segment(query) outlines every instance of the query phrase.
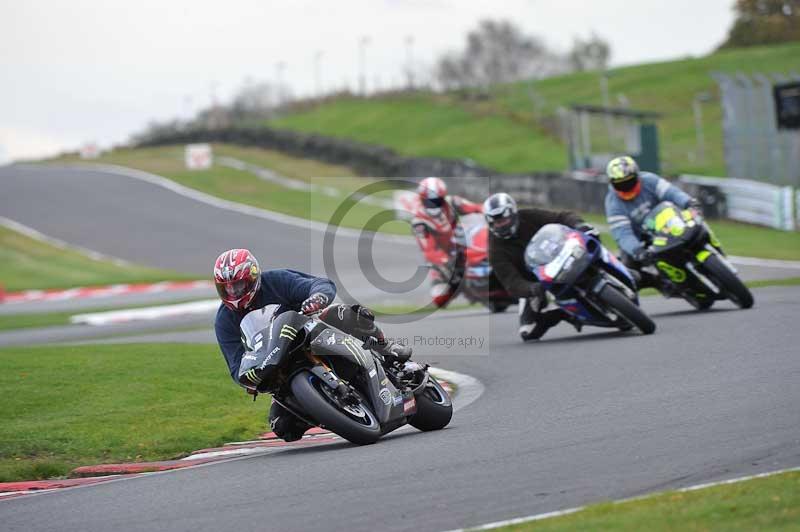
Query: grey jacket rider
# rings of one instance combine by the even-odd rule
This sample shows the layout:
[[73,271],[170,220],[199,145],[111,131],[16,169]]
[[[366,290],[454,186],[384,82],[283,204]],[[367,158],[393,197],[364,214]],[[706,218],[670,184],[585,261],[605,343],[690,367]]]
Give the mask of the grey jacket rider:
[[658,175],[648,172],[640,172],[641,190],[637,196],[630,200],[622,200],[610,184],[605,200],[605,208],[607,219],[612,235],[622,252],[632,257],[644,246],[641,240],[641,225],[647,213],[659,203],[663,201],[669,201],[684,209],[688,207],[692,198],[687,194]]

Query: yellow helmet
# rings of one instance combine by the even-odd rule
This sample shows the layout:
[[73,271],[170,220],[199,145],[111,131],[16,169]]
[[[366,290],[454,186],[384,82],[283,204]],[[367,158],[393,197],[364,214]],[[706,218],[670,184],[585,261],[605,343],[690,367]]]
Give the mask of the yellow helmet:
[[639,169],[637,164],[633,158],[629,156],[622,156],[612,159],[607,166],[606,173],[613,188],[622,199],[629,200],[637,196],[641,188],[639,178]]

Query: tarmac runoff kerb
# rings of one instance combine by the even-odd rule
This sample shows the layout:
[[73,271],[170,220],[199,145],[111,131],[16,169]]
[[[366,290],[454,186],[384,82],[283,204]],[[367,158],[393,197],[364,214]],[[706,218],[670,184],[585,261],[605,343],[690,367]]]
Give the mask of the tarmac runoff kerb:
[[[302,439],[295,442],[285,442],[270,432],[261,435],[258,440],[239,442],[231,442],[219,448],[201,449],[182,459],[161,461],[117,464],[103,464],[76,468],[71,474],[78,478],[0,483],[0,501],[20,496],[44,493],[62,489],[93,484],[114,480],[179,469],[240,458],[255,454],[265,454],[289,448],[312,445],[319,445],[341,440],[339,436],[318,427],[312,427]],[[476,400],[483,391],[484,387],[478,380],[470,376],[437,368],[430,368],[431,373],[439,379],[447,390],[452,392],[455,384],[454,411],[460,410]],[[411,427],[407,425],[398,430]]]
[[154,294],[168,292],[189,291],[206,289],[213,292],[214,288],[212,281],[199,280],[197,281],[167,281],[155,283],[127,284],[118,284],[105,286],[83,287],[77,287],[68,289],[38,290],[30,290],[4,293],[0,302],[12,305],[19,303],[63,301],[81,299],[94,299],[124,295],[137,294]]
[[199,314],[211,314],[217,311],[221,303],[217,298],[192,302],[125,310],[121,310],[71,315],[70,322],[74,324],[85,324],[98,326],[142,320],[154,320],[171,317]]

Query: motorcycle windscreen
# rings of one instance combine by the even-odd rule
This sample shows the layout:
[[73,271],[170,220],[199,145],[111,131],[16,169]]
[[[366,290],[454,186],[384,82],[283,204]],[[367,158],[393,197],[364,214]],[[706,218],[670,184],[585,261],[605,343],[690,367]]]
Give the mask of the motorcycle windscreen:
[[525,253],[525,259],[526,265],[530,268],[547,265],[557,258],[563,247],[569,234],[573,230],[566,226],[559,224],[546,224],[535,234],[527,246]]
[[666,201],[660,203],[649,212],[645,217],[643,223],[643,228],[647,231],[651,233],[668,237],[679,237],[686,231],[687,224],[682,215],[680,210],[675,204]]

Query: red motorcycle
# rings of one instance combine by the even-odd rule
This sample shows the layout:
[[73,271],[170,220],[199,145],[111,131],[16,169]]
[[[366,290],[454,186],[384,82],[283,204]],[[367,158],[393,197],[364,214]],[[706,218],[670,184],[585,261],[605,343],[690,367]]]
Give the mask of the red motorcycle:
[[488,228],[482,215],[470,214],[459,217],[457,226],[454,230],[450,221],[445,215],[433,218],[422,209],[415,209],[412,222],[419,245],[430,268],[431,293],[434,303],[441,306],[446,306],[452,298],[442,296],[451,290],[450,281],[453,277],[456,263],[458,244],[461,240],[465,250],[465,262],[462,280],[452,297],[462,293],[471,303],[480,303],[493,312],[504,312],[508,306],[518,303],[516,299],[510,296],[493,273],[488,257]]

